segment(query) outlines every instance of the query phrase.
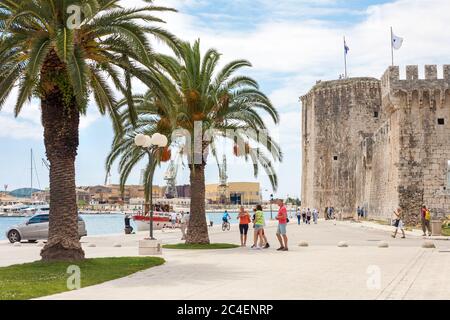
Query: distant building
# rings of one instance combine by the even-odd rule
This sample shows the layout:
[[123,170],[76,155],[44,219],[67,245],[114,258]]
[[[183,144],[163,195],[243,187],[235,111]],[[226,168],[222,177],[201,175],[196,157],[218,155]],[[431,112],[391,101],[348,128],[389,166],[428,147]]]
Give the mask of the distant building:
[[[226,198],[226,202],[230,204],[241,204],[245,205],[252,204],[258,204],[262,201],[260,188],[260,184],[256,182],[229,182],[228,185],[225,196]],[[224,199],[221,199],[222,194],[219,184],[207,184],[205,193],[207,202],[211,204],[216,204],[220,203]]]
[[9,193],[11,196],[19,198],[29,198],[31,197],[33,193],[41,191],[42,190],[37,189],[25,188],[19,188],[21,189],[17,189],[10,192]]
[[[91,201],[91,196],[89,192],[84,189],[80,188],[77,188],[76,191],[77,203],[84,203],[89,204]],[[31,198],[34,201],[40,201],[50,203],[50,193],[51,192],[49,190],[34,192]]]

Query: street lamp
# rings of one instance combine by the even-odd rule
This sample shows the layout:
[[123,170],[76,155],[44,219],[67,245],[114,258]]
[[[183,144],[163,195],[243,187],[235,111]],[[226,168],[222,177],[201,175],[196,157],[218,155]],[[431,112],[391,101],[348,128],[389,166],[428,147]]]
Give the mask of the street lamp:
[[[136,134],[134,141],[136,146],[145,149],[149,156],[150,163],[154,162],[153,161],[153,151],[166,147],[168,143],[168,140],[166,136],[159,133],[154,133],[151,137],[147,135],[141,134]],[[151,174],[149,195],[150,197],[150,201],[149,205],[150,209],[150,240],[157,240],[153,236],[153,178],[154,170],[152,170],[150,174]]]

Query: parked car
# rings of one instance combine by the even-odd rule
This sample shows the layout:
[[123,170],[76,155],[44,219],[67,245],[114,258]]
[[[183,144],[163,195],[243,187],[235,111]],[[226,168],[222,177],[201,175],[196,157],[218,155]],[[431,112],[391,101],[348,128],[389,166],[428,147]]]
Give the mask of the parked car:
[[[48,240],[49,222],[49,214],[36,214],[24,223],[17,225],[15,225],[8,229],[6,233],[7,239],[12,243],[19,242],[24,240],[28,240],[30,242],[34,242],[38,240]],[[84,220],[80,217],[78,217],[78,230],[80,238],[84,236],[87,236],[87,232]]]

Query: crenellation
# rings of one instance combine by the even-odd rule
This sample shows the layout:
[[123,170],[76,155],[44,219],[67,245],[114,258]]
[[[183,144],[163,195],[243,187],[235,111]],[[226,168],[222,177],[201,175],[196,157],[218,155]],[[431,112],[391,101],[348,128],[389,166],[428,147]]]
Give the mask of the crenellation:
[[438,79],[437,72],[437,65],[425,65],[425,80],[436,80]]
[[450,81],[450,65],[444,65],[443,68],[443,74],[444,80]]
[[418,80],[419,78],[419,73],[418,66],[416,65],[408,65],[410,66],[406,66],[406,80]]

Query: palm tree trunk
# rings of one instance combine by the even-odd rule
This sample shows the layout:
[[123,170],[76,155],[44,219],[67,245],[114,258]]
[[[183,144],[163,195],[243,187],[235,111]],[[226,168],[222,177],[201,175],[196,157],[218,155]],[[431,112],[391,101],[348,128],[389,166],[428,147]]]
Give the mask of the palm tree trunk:
[[54,52],[50,52],[43,69],[42,78],[48,81],[41,96],[42,122],[44,129],[44,140],[47,157],[50,163],[50,204],[49,227],[49,237],[47,243],[41,252],[42,259],[46,261],[72,261],[84,259],[84,252],[79,241],[78,224],[78,212],[76,200],[75,163],[79,141],[79,124],[80,114],[73,96],[68,98],[61,85],[55,82],[50,75],[61,74],[65,67],[59,60]]
[[191,192],[190,215],[187,236],[186,244],[210,244],[206,219],[205,204],[205,164],[192,164],[190,167],[190,180]]

